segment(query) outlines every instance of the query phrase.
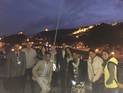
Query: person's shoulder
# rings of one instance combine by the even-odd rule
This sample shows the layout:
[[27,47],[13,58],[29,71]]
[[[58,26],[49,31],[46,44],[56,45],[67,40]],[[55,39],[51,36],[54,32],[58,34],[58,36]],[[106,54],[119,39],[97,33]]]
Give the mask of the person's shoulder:
[[23,55],[25,55],[25,52],[23,51],[19,52]]
[[103,60],[102,61],[104,60],[99,56],[94,57],[99,60]]
[[36,50],[33,48],[31,48],[31,51],[36,53]]
[[40,64],[44,64],[45,60],[40,60],[36,63]]
[[113,63],[117,65],[119,63],[117,59],[114,57],[112,57],[109,61],[108,63]]
[[39,66],[43,64],[43,61],[41,60],[37,62],[36,65],[37,66],[38,65]]
[[23,48],[22,51],[24,52],[28,49],[25,48]]

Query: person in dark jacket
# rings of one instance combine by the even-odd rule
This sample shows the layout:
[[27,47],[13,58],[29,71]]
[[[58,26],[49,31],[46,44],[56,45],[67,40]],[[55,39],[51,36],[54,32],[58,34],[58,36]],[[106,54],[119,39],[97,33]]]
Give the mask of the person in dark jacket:
[[61,46],[63,47],[57,50],[56,60],[56,64],[57,70],[59,75],[58,76],[59,82],[60,80],[61,93],[64,93],[65,91],[65,77],[66,63],[67,63],[66,60],[65,56],[66,54],[66,44],[64,44]]
[[0,41],[0,78],[8,77],[5,75],[7,75],[7,71],[5,70],[7,70],[6,66],[6,62],[7,52],[5,48],[5,44],[4,41]]
[[68,81],[69,86],[68,84],[69,88],[69,92],[67,93],[70,93],[72,85],[72,80],[76,81],[76,83],[84,82],[83,81],[82,71],[83,73],[82,69],[83,71],[82,66],[82,62],[80,60],[80,55],[74,52],[73,55],[73,60],[69,62],[68,70],[68,74],[69,78],[68,76],[69,83]]
[[11,51],[7,56],[8,73],[9,77],[10,78],[6,79],[5,86],[10,93],[24,93],[24,79],[25,81],[24,76],[26,68],[26,60],[25,53],[20,50],[20,45],[18,44],[17,43],[14,47],[14,51]]
[[5,45],[5,42],[2,40],[0,40],[0,87],[2,85],[3,87],[5,78],[9,77],[7,75],[7,70],[8,72],[7,67],[7,53]]

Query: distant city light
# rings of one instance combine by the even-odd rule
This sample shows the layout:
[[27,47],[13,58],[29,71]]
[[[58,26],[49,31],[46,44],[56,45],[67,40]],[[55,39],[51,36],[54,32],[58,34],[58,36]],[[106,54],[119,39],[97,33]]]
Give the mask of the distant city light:
[[48,28],[45,28],[46,33],[48,30]]
[[18,32],[18,36],[19,35],[25,34],[22,32]]
[[19,46],[20,51],[22,48],[22,46]]
[[30,42],[33,44],[34,44],[34,42]]
[[53,71],[57,70],[56,69],[56,64],[53,63]]
[[29,38],[28,37],[26,41],[29,42]]
[[45,45],[47,48],[49,45],[49,43],[47,41]]
[[11,50],[12,52],[16,50],[12,48]]
[[49,44],[49,47],[51,47],[51,44]]
[[79,36],[76,36],[76,38],[79,38]]
[[95,26],[88,26],[90,27],[82,28],[78,28],[80,29],[74,32],[73,31],[73,35],[76,35],[77,34],[86,32],[94,27]]
[[117,22],[116,22],[111,25],[114,26],[118,24]]
[[39,44],[42,44],[42,42],[39,42]]
[[91,29],[95,26],[90,26],[87,28]]

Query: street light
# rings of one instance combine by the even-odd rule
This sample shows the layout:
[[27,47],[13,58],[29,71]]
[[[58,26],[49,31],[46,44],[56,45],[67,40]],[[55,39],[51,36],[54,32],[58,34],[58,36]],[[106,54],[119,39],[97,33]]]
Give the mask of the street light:
[[45,32],[49,31],[48,30],[48,28],[45,28]]
[[111,55],[115,55],[115,52],[111,52]]

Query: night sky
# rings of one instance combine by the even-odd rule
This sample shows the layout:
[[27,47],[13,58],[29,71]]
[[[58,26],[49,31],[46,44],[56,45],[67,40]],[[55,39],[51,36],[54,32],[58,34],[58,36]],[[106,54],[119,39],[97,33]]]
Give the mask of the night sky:
[[40,32],[41,31],[47,27],[50,30],[55,29],[57,24],[58,23],[59,23],[59,27],[57,28],[61,29],[76,28],[85,25],[96,24],[104,22],[110,23],[113,22],[123,22],[123,0],[0,0],[0,35],[5,35],[12,34],[19,31],[23,31],[27,33],[27,34]]

